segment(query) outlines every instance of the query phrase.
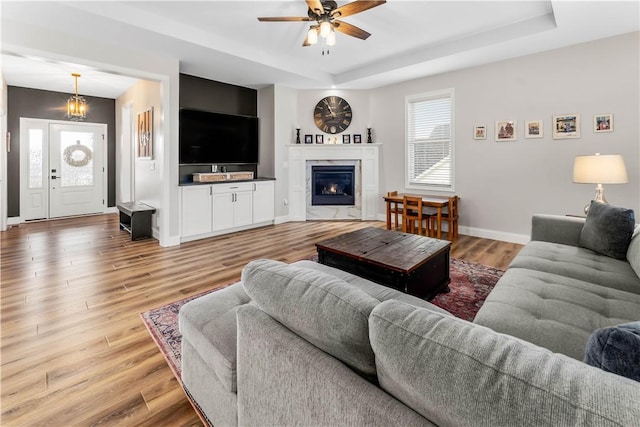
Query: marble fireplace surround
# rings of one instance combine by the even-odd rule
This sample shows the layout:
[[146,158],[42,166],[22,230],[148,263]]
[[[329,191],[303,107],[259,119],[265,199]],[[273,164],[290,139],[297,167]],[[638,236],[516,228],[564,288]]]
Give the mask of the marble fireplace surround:
[[[288,146],[289,156],[289,220],[294,221],[305,221],[309,219],[351,219],[376,220],[376,207],[379,200],[379,184],[378,180],[380,144],[354,144],[350,145],[334,144],[294,144]],[[310,173],[312,164],[345,164],[356,165],[356,185],[360,187],[356,192],[356,206],[342,207],[311,206],[310,199]]]

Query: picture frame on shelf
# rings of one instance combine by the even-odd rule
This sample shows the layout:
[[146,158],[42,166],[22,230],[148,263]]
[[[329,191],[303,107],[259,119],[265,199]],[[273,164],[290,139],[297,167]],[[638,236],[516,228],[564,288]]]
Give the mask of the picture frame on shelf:
[[543,120],[529,120],[525,122],[525,133],[524,138],[543,138]]
[[313,142],[313,135],[309,134],[305,134],[304,139],[305,144],[312,144]]
[[350,135],[348,134],[344,134],[342,137],[342,143],[345,144],[350,144]]
[[475,127],[474,125],[474,130],[473,134],[474,140],[486,140],[487,136],[486,127],[485,125],[476,125]]
[[593,118],[593,129],[595,133],[609,132],[613,132],[613,114],[596,114]]
[[496,121],[495,126],[495,140],[498,142],[508,142],[517,140],[517,128],[515,120],[502,120],[500,121]]
[[559,139],[580,138],[580,114],[575,113],[569,114],[553,115],[552,129],[553,133],[553,139]]
[[356,144],[360,144],[361,142],[361,134],[354,134],[353,137],[353,143]]
[[315,139],[315,143],[318,144],[324,144],[324,136],[321,134],[316,134]]

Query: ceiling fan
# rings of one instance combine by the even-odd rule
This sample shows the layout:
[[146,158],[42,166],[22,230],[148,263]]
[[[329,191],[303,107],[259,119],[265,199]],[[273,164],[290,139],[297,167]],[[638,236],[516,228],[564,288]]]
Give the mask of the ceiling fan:
[[371,1],[367,0],[357,0],[339,7],[335,1],[331,0],[306,0],[308,7],[307,17],[258,17],[259,22],[297,22],[304,21],[315,22],[310,28],[304,41],[302,46],[308,46],[318,43],[319,36],[323,38],[328,46],[335,45],[335,31],[364,40],[366,40],[371,34],[358,27],[340,20],[336,18],[342,18],[356,14],[380,5],[386,3],[386,0]]

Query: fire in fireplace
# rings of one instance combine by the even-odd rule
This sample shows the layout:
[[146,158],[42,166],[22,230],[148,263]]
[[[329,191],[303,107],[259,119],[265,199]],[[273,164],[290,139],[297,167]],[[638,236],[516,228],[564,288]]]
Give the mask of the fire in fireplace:
[[324,166],[312,166],[311,183],[311,189],[312,195],[311,204],[315,206],[320,205],[344,205],[351,206],[355,205],[355,166],[328,165]]

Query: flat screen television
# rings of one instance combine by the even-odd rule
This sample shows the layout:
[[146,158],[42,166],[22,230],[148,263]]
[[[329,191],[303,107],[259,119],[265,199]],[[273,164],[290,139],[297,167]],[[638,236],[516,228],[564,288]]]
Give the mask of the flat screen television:
[[179,115],[179,164],[257,164],[259,154],[258,117],[218,113],[189,109],[181,109]]

